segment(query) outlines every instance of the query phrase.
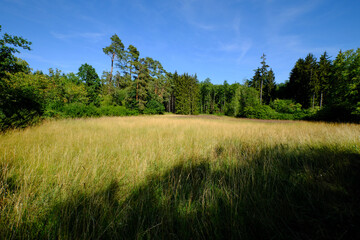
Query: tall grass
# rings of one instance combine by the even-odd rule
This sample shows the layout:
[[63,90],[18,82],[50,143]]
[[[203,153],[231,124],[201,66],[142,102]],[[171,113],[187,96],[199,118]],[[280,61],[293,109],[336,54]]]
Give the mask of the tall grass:
[[144,238],[177,239],[211,239],[228,238],[257,239],[262,238],[289,239],[332,239],[360,237],[356,221],[360,216],[358,184],[360,180],[360,125],[298,122],[269,122],[242,120],[224,117],[198,118],[170,115],[111,118],[85,119],[71,119],[47,122],[41,125],[20,131],[16,130],[0,136],[0,209],[0,239],[140,239]]

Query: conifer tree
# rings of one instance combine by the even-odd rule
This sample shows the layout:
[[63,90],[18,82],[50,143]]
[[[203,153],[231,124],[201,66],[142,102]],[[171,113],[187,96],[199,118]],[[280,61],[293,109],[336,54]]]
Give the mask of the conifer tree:
[[271,69],[267,72],[266,83],[265,81],[264,92],[264,99],[266,104],[268,104],[272,101],[274,92],[276,86],[275,81],[275,75],[272,69]]
[[267,68],[269,67],[266,63],[266,56],[264,53],[261,58],[262,59],[261,64],[262,65],[260,71],[261,75],[260,92],[260,104],[262,104],[263,92],[263,87],[265,80],[266,82],[267,76]]
[[124,45],[120,39],[115,33],[111,38],[111,44],[107,47],[103,48],[103,52],[107,55],[111,56],[111,68],[109,76],[109,85],[112,86],[113,84],[112,80],[113,74],[113,64],[116,57],[120,62],[124,57]]
[[323,55],[321,55],[319,63],[319,80],[320,100],[319,107],[322,108],[324,101],[324,96],[327,96],[327,92],[329,88],[331,73],[332,64],[329,56],[328,56],[326,50]]

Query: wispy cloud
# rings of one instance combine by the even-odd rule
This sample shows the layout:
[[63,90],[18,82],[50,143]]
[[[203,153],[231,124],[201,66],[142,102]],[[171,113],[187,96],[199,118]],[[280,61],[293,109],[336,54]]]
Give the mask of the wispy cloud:
[[315,10],[319,5],[322,0],[312,0],[310,1],[303,1],[302,4],[297,4],[294,6],[292,2],[281,7],[275,7],[269,2],[265,11],[267,25],[266,28],[266,32],[265,36],[267,45],[273,49],[277,49],[280,51],[290,51],[298,53],[305,50],[303,39],[300,34],[296,33],[292,30],[289,27],[295,22],[301,23],[302,19],[307,14]]
[[253,46],[253,42],[249,39],[244,39],[246,40],[239,40],[234,42],[226,43],[220,43],[218,49],[218,50],[227,54],[231,54],[231,55],[235,56],[236,62],[238,64],[243,63],[243,61],[252,47]]
[[234,32],[238,37],[240,34],[241,20],[239,16],[236,16],[233,20],[232,28]]
[[[198,0],[179,0],[179,9],[181,14],[188,24],[189,24],[195,27],[203,30],[210,31],[216,30],[217,26],[217,25],[213,23],[209,23],[209,19],[207,19],[209,14],[210,9],[217,9],[213,7],[215,6],[209,7],[210,6],[205,7],[203,6],[203,2],[202,2]],[[210,1],[206,2],[207,5],[212,5],[214,4]]]
[[49,68],[52,67],[58,68],[63,70],[68,68],[72,65],[70,65],[67,63],[63,63],[62,61],[56,60],[52,60],[36,54],[25,52],[23,53],[22,53],[20,57],[26,60],[38,62],[48,64],[46,65],[50,65]]
[[79,38],[83,38],[89,41],[96,42],[100,41],[106,34],[104,33],[87,32],[81,33],[68,33],[68,34],[53,32],[54,31],[50,32],[52,36],[56,38],[61,40],[65,40]]

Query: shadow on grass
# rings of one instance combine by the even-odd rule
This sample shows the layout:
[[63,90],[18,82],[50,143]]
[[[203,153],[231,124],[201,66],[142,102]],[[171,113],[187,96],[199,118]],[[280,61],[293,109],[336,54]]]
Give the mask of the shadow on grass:
[[218,159],[226,158],[228,151],[238,151],[238,160],[233,165],[221,160],[215,167],[206,159],[190,159],[162,174],[148,176],[146,183],[133,190],[125,201],[119,202],[118,197],[121,191],[116,182],[111,182],[105,190],[91,194],[78,194],[63,202],[56,204],[47,212],[46,216],[33,223],[24,223],[12,237],[63,239],[225,239],[354,239],[360,236],[356,223],[359,218],[359,190],[357,185],[360,181],[360,157],[357,153],[327,147],[319,148],[302,147],[294,150],[280,145],[270,149],[263,149],[247,160],[246,153],[246,146],[240,145],[217,147],[215,153]]

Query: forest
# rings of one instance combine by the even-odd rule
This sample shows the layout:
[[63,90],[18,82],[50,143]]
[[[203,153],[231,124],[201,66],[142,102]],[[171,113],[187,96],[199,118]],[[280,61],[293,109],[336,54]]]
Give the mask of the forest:
[[0,41],[0,239],[300,239],[360,239],[360,230],[357,223],[360,215],[360,193],[358,185],[360,178],[360,49],[341,51],[333,59],[326,51],[320,56],[309,54],[297,60],[284,83],[276,83],[275,66],[269,66],[266,55],[262,54],[251,78],[238,83],[213,84],[210,79],[199,80],[196,74],[167,71],[158,60],[140,55],[140,51],[133,45],[126,46],[115,33],[104,46],[98,46],[108,60],[109,71],[104,71],[100,77],[97,69],[87,63],[80,64],[77,73],[67,73],[51,68],[46,73],[32,68],[26,61],[18,57],[21,53],[31,50],[32,43],[23,37],[2,33]]
[[247,118],[268,119],[313,120],[347,122],[360,122],[360,49],[342,51],[333,59],[325,52],[318,58],[310,53],[304,58],[299,58],[290,73],[287,82],[277,84],[275,80],[276,75],[266,61],[266,54],[262,55],[252,78],[240,83],[229,84],[226,80],[220,85],[213,84],[209,78],[199,82],[196,74],[169,72],[165,70],[160,62],[150,57],[142,57],[139,50],[131,44],[126,47],[115,33],[111,38],[108,46],[99,46],[111,61],[111,71],[104,71],[100,77],[94,68],[86,62],[80,66],[77,73],[63,73],[58,69],[49,69],[48,73],[32,69],[27,62],[15,56],[22,50],[30,50],[31,42],[22,37],[14,36],[4,33],[0,40],[0,129],[22,128],[36,123],[43,119],[50,118],[113,116],[123,116],[145,114],[161,114],[168,112],[179,114],[213,114]]

